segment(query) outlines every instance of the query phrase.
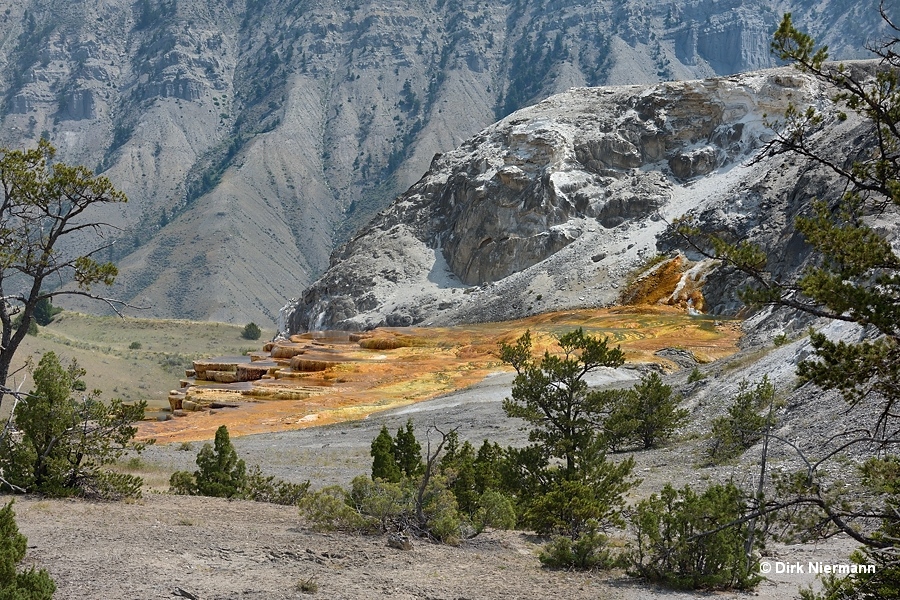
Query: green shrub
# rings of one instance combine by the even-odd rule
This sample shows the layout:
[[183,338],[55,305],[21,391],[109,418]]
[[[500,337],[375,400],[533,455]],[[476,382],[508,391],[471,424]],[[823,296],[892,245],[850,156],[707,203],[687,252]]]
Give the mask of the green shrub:
[[25,557],[27,544],[27,538],[19,532],[12,508],[13,503],[9,502],[4,508],[0,509],[0,598],[7,600],[50,600],[56,590],[56,586],[47,571],[43,569],[37,570],[33,567],[24,571],[17,572],[16,567]]
[[896,559],[896,544],[885,549],[865,547],[853,552],[848,562],[853,565],[875,565],[874,573],[867,573],[863,567],[860,573],[852,575],[827,575],[822,578],[822,589],[819,593],[810,588],[800,589],[800,599],[805,600],[874,600],[895,599],[900,597],[900,567]]
[[499,491],[491,489],[486,491],[478,498],[476,511],[473,517],[473,524],[478,532],[490,527],[496,529],[513,529],[517,523],[515,507],[511,499]]
[[479,488],[476,482],[475,469],[476,457],[474,447],[467,441],[460,446],[455,430],[449,434],[444,454],[439,464],[440,473],[447,479],[448,484],[456,499],[460,511],[468,515],[473,515],[477,509],[478,498],[485,490]]
[[668,484],[658,496],[654,494],[637,505],[632,521],[636,534],[636,548],[631,558],[632,574],[679,589],[751,589],[762,579],[757,574],[758,557],[752,556],[749,560],[745,553],[745,544],[748,537],[748,523],[740,521],[747,511],[744,493],[732,483],[712,486],[698,496],[688,485],[677,491]]
[[569,537],[573,541],[606,527],[622,525],[621,512],[624,502],[622,496],[633,485],[629,477],[634,464],[630,459],[619,463],[610,463],[604,470],[604,476],[590,481],[578,481],[556,478],[546,491],[526,503],[525,522],[541,535],[561,535]]
[[141,477],[111,471],[107,467],[116,463],[129,450],[140,452],[146,445],[132,442],[138,430],[133,424],[143,418],[145,403],[127,405],[117,398],[106,404],[99,399],[99,391],[74,397],[84,372],[74,361],[66,368],[60,362],[55,353],[47,351],[42,357],[33,374],[35,389],[26,402],[18,402],[14,412],[14,422],[21,435],[4,437],[0,442],[0,468],[4,476],[3,484],[15,491],[25,490],[50,496],[91,496],[111,499],[125,496],[140,497]]
[[[395,439],[384,426],[372,444],[373,468],[372,477],[360,476],[354,479],[349,490],[333,487],[310,495],[301,502],[301,512],[315,528],[373,532],[390,532],[399,531],[449,544],[457,544],[462,539],[476,535],[487,527],[508,528],[515,524],[516,516],[512,501],[497,490],[476,491],[476,481],[486,484],[498,479],[483,465],[491,461],[499,447],[485,443],[477,459],[470,444],[465,444],[462,453],[469,459],[460,461],[461,454],[455,432],[444,434],[434,453],[423,463],[420,443],[415,439],[412,422],[408,421],[405,428],[400,428]],[[453,483],[460,483],[461,463],[467,464],[465,484],[458,488],[471,500],[466,511],[460,509]],[[449,448],[439,462],[439,457],[444,448]]]
[[341,486],[330,486],[306,495],[299,503],[300,513],[313,528],[319,531],[344,531],[357,533],[377,530],[378,524],[372,519],[366,518],[350,505],[348,493]]
[[663,383],[659,375],[655,372],[642,377],[641,381],[630,390],[620,395],[604,425],[607,442],[613,449],[637,443],[643,449],[653,448],[670,437],[675,430],[686,422],[689,415],[687,410],[677,408],[682,397],[674,395],[671,387]]
[[415,489],[411,481],[392,482],[378,479],[373,480],[363,476],[358,476],[352,482],[347,501],[358,513],[367,517],[370,521],[378,524],[379,529],[383,532],[407,529],[413,518]]
[[467,519],[459,513],[458,507],[454,495],[447,487],[446,480],[440,477],[432,477],[429,483],[424,489],[421,503],[416,502],[417,522],[411,529],[420,535],[424,535],[446,544],[457,545],[461,540],[472,536],[475,532],[471,531],[471,526]]
[[[251,500],[286,505],[296,505],[306,496],[310,483],[295,484],[276,479],[274,476],[264,476],[257,465],[248,471],[243,460],[239,458],[235,449],[231,442],[226,426],[222,425],[217,429],[214,445],[205,444],[195,459],[199,469],[192,474],[186,471],[176,471],[170,478],[170,492],[179,495],[197,495]],[[185,447],[183,443],[181,449],[190,449]]]
[[253,466],[247,476],[245,489],[241,496],[242,498],[255,501],[290,506],[296,506],[307,495],[310,485],[309,481],[297,484],[277,479],[273,476],[266,476],[261,473],[259,466]]
[[254,323],[250,321],[242,330],[241,335],[244,339],[251,340],[258,340],[261,336],[262,332],[260,327]]
[[314,579],[310,578],[309,579],[301,580],[296,584],[296,590],[300,592],[310,594],[314,594],[318,592],[319,587],[317,582]]
[[779,347],[788,343],[789,340],[786,334],[782,333],[774,337],[773,340],[775,347]]
[[138,341],[134,341],[130,343],[129,348],[131,350],[137,350],[142,349],[142,343]]
[[372,478],[394,482],[398,482],[405,477],[415,477],[422,474],[424,470],[421,452],[421,446],[415,437],[412,419],[408,419],[405,429],[401,426],[393,438],[384,425],[379,434],[372,442],[370,453],[373,458],[372,473]]
[[405,479],[399,483],[378,480],[374,481],[363,475],[353,480],[347,500],[351,507],[382,532],[395,531],[407,531],[416,535],[428,537],[444,543],[455,544],[464,536],[468,524],[460,514],[453,494],[447,487],[446,480],[440,477],[431,477],[425,486],[421,480]]
[[764,407],[769,407],[774,400],[775,390],[766,375],[756,386],[751,388],[747,381],[742,381],[737,394],[733,399],[726,415],[714,419],[712,425],[712,439],[707,451],[712,462],[720,463],[739,455],[762,438],[767,427],[775,423],[770,422],[770,417],[759,414],[759,410]]
[[700,371],[698,367],[695,366],[692,370],[687,379],[687,383],[693,383],[701,381],[706,379],[706,375]]
[[177,495],[198,495],[195,481],[193,475],[186,471],[175,471],[170,477],[170,492]]
[[556,537],[542,548],[539,555],[539,560],[544,566],[552,568],[588,570],[595,569],[610,569],[618,564],[607,547],[607,537],[597,532],[591,532],[575,540],[563,535]]

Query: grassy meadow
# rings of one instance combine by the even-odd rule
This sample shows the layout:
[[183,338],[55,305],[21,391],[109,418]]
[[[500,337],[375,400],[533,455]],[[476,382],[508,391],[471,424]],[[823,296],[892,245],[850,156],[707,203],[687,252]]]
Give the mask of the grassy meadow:
[[[53,351],[66,362],[74,358],[87,373],[84,379],[88,389],[101,389],[103,398],[120,398],[126,401],[146,400],[151,408],[168,406],[168,390],[177,388],[186,368],[191,368],[193,360],[218,356],[231,356],[261,349],[263,343],[274,335],[274,330],[263,330],[260,340],[252,341],[241,337],[242,325],[197,321],[102,317],[63,311],[48,326],[39,328],[38,336],[26,336],[16,356],[14,368],[22,367],[27,360],[36,365],[43,353]],[[31,380],[26,371],[20,371],[10,383],[17,385],[24,380],[23,389],[30,389]]]

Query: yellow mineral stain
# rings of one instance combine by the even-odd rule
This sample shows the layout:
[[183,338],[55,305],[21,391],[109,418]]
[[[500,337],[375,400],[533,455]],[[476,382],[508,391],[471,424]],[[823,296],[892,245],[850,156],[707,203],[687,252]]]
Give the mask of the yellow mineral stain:
[[[692,353],[702,363],[734,355],[740,335],[740,322],[689,315],[677,307],[646,305],[547,313],[513,321],[451,327],[380,328],[363,334],[297,335],[286,345],[267,344],[265,352],[253,353],[254,364],[271,367],[254,369],[258,373],[267,372],[263,379],[228,384],[186,380],[187,387],[169,401],[201,410],[186,411],[167,421],[141,422],[138,437],[166,443],[212,439],[218,426],[227,425],[232,436],[288,430],[362,419],[375,412],[419,402],[473,385],[490,373],[510,369],[499,360],[499,343],[511,343],[530,329],[535,355],[557,351],[557,337],[580,326],[589,334],[607,336],[624,350],[629,363],[658,363],[671,370],[678,366],[654,354],[662,348],[679,348]],[[218,381],[231,379],[228,374],[255,371],[221,359],[211,359]]]

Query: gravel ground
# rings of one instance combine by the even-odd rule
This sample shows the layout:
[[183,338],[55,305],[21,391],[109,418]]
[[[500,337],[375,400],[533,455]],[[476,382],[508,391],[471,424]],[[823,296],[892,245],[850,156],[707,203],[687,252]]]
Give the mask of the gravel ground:
[[[248,598],[279,599],[309,597],[297,588],[302,582],[315,582],[320,598],[550,598],[639,600],[645,598],[746,598],[746,594],[727,593],[703,594],[677,593],[640,583],[620,572],[572,573],[542,570],[536,556],[540,540],[521,532],[488,532],[457,548],[418,542],[407,552],[387,548],[385,538],[315,533],[306,527],[295,508],[217,499],[164,495],[169,472],[178,469],[193,470],[198,443],[187,452],[175,444],[150,447],[141,458],[152,490],[137,502],[98,503],[81,501],[17,498],[15,508],[20,528],[29,538],[27,563],[49,569],[60,589],[56,597],[76,600],[104,598],[156,599],[177,597],[180,589],[204,600]],[[503,416],[501,401],[509,392],[512,375],[498,374],[471,388],[444,397],[376,415],[362,421],[294,431],[234,438],[235,447],[249,465],[260,464],[264,472],[293,481],[310,480],[314,487],[346,482],[370,469],[369,444],[383,424],[393,431],[412,417],[420,439],[432,422],[443,429],[458,427],[460,437],[479,444],[486,437],[504,444],[523,444],[526,438],[520,423]],[[710,365],[708,382],[680,389],[691,393],[684,404],[692,410],[692,422],[671,445],[654,451],[632,453],[642,483],[629,495],[632,502],[659,490],[666,482],[702,488],[712,482],[731,478],[748,485],[757,476],[756,457],[752,448],[740,462],[715,468],[699,467],[710,419],[721,412],[716,372],[725,383],[752,373],[746,369],[776,372],[766,361],[783,361],[776,351],[747,365],[724,370],[720,364]],[[843,562],[855,544],[841,538],[818,545],[767,545],[764,559],[773,569],[754,595],[778,600],[797,597],[798,588],[815,582],[809,573],[777,573],[779,565],[801,564],[807,572],[808,561]],[[785,426],[813,437],[838,418],[843,407],[835,402],[824,420],[809,418],[813,407],[822,411],[821,398],[800,395],[786,403],[781,414]],[[625,369],[602,377],[607,384],[630,385],[638,373]],[[672,381],[682,384],[687,373],[680,373]]]
[[[520,532],[487,532],[457,548],[418,542],[408,552],[387,547],[383,537],[314,533],[303,525],[295,508],[223,499],[148,494],[138,502],[97,503],[84,501],[17,498],[15,508],[20,529],[29,539],[26,564],[47,568],[58,585],[57,598],[71,600],[123,599],[157,600],[184,597],[212,600],[260,599],[275,600],[311,597],[297,588],[306,581],[318,588],[314,597],[361,600],[382,597],[432,600],[538,598],[637,600],[648,598],[683,600],[690,598],[747,598],[747,593],[679,593],[647,585],[618,572],[578,573],[542,569],[537,558],[537,539]],[[828,546],[778,546],[769,560],[805,564],[810,560],[830,561],[846,555],[848,548],[831,542]],[[798,587],[813,581],[808,575],[773,575],[757,589],[756,596],[780,600],[795,597]]]
[[[525,445],[528,434],[522,430],[523,422],[505,417],[501,403],[509,394],[514,374],[503,372],[489,376],[479,384],[441,397],[374,415],[364,420],[276,433],[253,435],[232,438],[235,448],[248,465],[260,464],[265,473],[298,483],[309,479],[316,488],[334,484],[345,484],[361,473],[367,473],[371,462],[369,452],[371,442],[384,425],[393,433],[409,419],[413,420],[417,436],[424,442],[427,429],[433,425],[444,431],[456,428],[461,440],[480,445],[485,438],[506,445]],[[149,446],[142,456],[144,462],[164,470],[194,470],[196,453],[202,445],[194,442],[189,451],[180,450],[181,444],[173,444]],[[588,381],[593,385],[631,385],[640,375],[635,369],[624,368],[616,370],[605,369],[593,374]]]

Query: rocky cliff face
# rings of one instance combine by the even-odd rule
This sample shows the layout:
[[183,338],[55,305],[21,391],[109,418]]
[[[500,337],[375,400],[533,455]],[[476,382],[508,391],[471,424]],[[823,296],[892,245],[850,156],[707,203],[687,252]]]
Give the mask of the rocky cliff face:
[[[790,69],[780,68],[726,78],[656,85],[574,89],[511,115],[435,161],[428,174],[334,255],[328,272],[287,309],[290,331],[330,328],[360,329],[382,324],[396,325],[506,319],[546,310],[602,305],[617,302],[625,277],[660,252],[680,252],[689,278],[707,277],[706,296],[670,297],[669,302],[702,301],[711,312],[732,313],[740,307],[733,292],[742,281],[725,272],[708,273],[708,265],[690,269],[690,261],[703,258],[670,232],[672,221],[693,213],[705,228],[756,241],[771,249],[771,269],[783,274],[794,272],[805,261],[806,249],[793,232],[793,219],[814,197],[827,198],[837,192],[827,175],[787,157],[751,161],[770,136],[765,116],[781,114],[789,104],[829,106],[828,95],[817,82]],[[823,128],[821,144],[846,144],[855,124],[834,119]]]
[[[448,151],[502,115],[572,86],[643,83],[726,74],[769,65],[768,38],[782,11],[793,10],[810,31],[844,56],[855,54],[878,27],[875,11],[837,0],[677,0],[673,2],[558,0],[509,0],[485,4],[468,0],[386,1],[297,0],[106,0],[100,3],[78,0],[0,0],[0,143],[19,147],[46,135],[60,148],[62,160],[92,165],[126,191],[132,201],[103,218],[122,228],[113,258],[122,272],[113,294],[154,308],[141,314],[246,322],[274,320],[278,306],[321,274],[332,248],[421,176],[436,152]],[[511,273],[477,248],[482,242],[497,256],[516,250],[521,268],[571,243],[574,233],[563,226],[572,215],[601,211],[607,224],[637,209],[629,199],[597,207],[587,191],[577,207],[555,197],[557,183],[535,182],[534,197],[555,209],[529,223],[519,242],[508,236],[510,213],[479,225],[477,233],[463,233],[473,216],[447,214],[457,228],[446,240],[454,271],[467,282],[493,281]],[[571,151],[592,165],[592,177],[656,156],[638,130],[638,138],[619,135]],[[522,183],[533,179],[524,165],[510,161],[497,180],[461,193],[484,197],[497,192],[515,204]],[[718,159],[700,151],[673,160],[680,174],[709,169]],[[543,134],[525,129],[509,133],[523,143]]]
[[[679,257],[665,265],[658,278],[670,280],[672,291],[662,296],[650,289],[652,299],[732,315],[742,307],[735,293],[746,281],[724,269],[714,270],[689,244],[672,233],[671,222],[692,214],[702,228],[736,239],[748,239],[769,249],[769,269],[781,278],[797,273],[807,258],[807,247],[793,229],[794,218],[808,210],[811,199],[835,199],[842,189],[827,172],[790,156],[762,158],[758,154],[771,135],[766,115],[779,115],[789,103],[820,106],[829,116],[816,136],[821,149],[840,148],[851,153],[860,133],[853,118],[841,122],[830,110],[828,92],[812,79],[783,67],[727,78],[653,85],[570,90],[519,112],[486,129],[454,151],[436,158],[428,174],[332,257],[331,267],[302,297],[286,307],[286,328],[293,332],[314,329],[363,329],[374,326],[501,320],[549,310],[605,305],[622,300],[622,281],[660,254]],[[628,298],[646,296],[639,286],[627,291]],[[871,68],[871,63],[859,63],[855,68]],[[703,295],[696,291],[703,280]]]

